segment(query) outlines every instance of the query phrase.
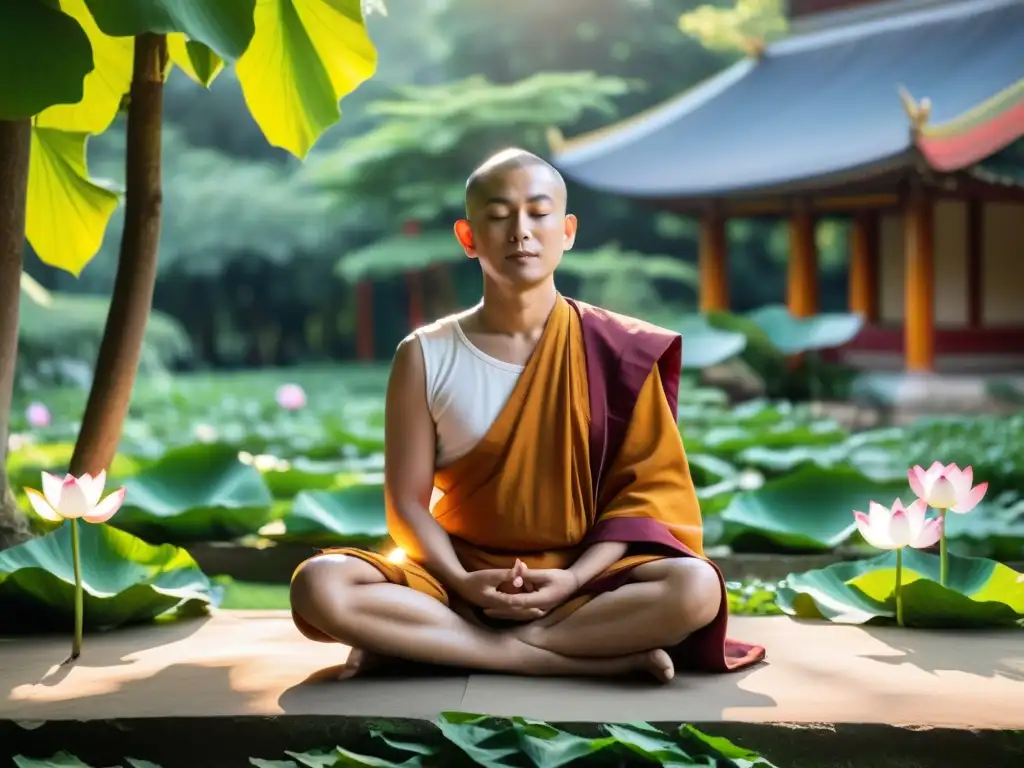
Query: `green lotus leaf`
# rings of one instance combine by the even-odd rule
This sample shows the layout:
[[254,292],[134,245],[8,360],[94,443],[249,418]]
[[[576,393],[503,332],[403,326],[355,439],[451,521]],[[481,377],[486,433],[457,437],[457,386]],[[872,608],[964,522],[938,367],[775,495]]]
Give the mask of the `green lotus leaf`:
[[98,26],[105,34],[113,36],[133,36],[149,32],[164,34],[182,32],[190,39],[203,43],[225,59],[236,60],[247,50],[255,32],[254,11],[256,0],[133,0],[127,3],[120,0],[85,0]]
[[687,458],[691,474],[696,485],[701,486],[709,485],[714,482],[734,477],[738,471],[736,467],[729,462],[715,455],[703,453],[690,453]]
[[856,447],[848,441],[841,444],[820,446],[796,446],[775,448],[757,445],[744,450],[737,456],[740,462],[774,473],[790,472],[800,466],[811,464],[824,468],[847,466],[859,471],[870,478],[881,482],[902,480],[907,474],[906,469],[892,451],[878,446],[867,445]]
[[349,483],[354,476],[349,470],[351,462],[343,460],[313,460],[298,456],[296,459],[264,472],[263,477],[274,497],[280,499],[292,499],[303,490],[327,490]]
[[748,315],[766,334],[773,345],[783,354],[797,354],[841,346],[852,340],[860,331],[863,325],[863,319],[860,315],[844,313],[829,313],[800,318],[793,316],[784,305],[770,305],[758,309]]
[[717,329],[713,327],[701,316],[686,318],[677,329],[682,334],[682,368],[687,369],[701,369],[720,364],[741,354],[746,347],[747,338],[741,333]]
[[355,484],[338,490],[328,491],[304,491],[296,496],[291,511],[284,519],[285,532],[274,539],[298,541],[320,546],[343,545],[372,547],[381,544],[388,536],[385,512],[383,481]]
[[[928,628],[955,628],[1013,626],[1024,618],[1024,582],[1017,581],[1022,575],[995,560],[949,555],[949,583],[944,587],[939,584],[939,556],[924,551],[904,549],[902,575],[905,625]],[[788,576],[778,591],[777,604],[785,613],[801,618],[820,619],[851,624],[895,622],[895,578],[896,552],[887,552],[874,558],[834,564],[824,568]]]
[[155,543],[228,540],[255,533],[273,517],[273,498],[259,471],[240,460],[236,449],[220,444],[198,444],[171,451],[139,474],[120,481],[128,489],[122,510],[111,520],[111,524]]
[[94,59],[88,36],[76,20],[45,0],[21,0],[0,4],[0,70],[4,75],[0,80],[0,120],[17,120],[31,117],[54,105],[76,103],[83,98],[85,77],[94,70]]
[[901,495],[909,498],[910,490],[907,482],[878,482],[853,469],[846,467],[823,468],[810,464],[802,467],[791,474],[769,481],[758,489],[737,494],[721,515],[726,527],[723,541],[738,549],[746,541],[767,540],[783,548],[806,550],[829,550],[847,541],[856,531],[853,510],[867,511],[869,502],[873,500],[888,506]]
[[[211,583],[187,551],[169,545],[153,546],[128,533],[104,524],[96,525],[83,523],[79,525],[84,603],[84,627],[90,630],[100,630],[149,621],[173,611],[179,614],[193,614],[212,604]],[[71,525],[67,522],[48,535],[0,552],[0,633],[17,633],[39,631],[72,631],[74,616],[74,573],[71,552]]]
[[840,444],[845,439],[845,432],[839,424],[831,420],[824,420],[808,423],[787,420],[762,426],[717,426],[706,431],[700,438],[700,444],[704,450],[720,455],[732,455],[756,447],[782,448],[795,447],[816,447]]
[[1024,560],[1024,499],[1015,499],[1001,504],[999,499],[985,500],[968,514],[949,513],[946,519],[946,529],[951,551],[961,554],[991,557],[1003,561]]

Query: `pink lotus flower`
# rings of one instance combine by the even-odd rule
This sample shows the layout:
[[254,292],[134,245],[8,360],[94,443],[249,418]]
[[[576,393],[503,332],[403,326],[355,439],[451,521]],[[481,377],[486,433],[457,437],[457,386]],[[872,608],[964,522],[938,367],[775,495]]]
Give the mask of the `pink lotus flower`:
[[896,550],[895,587],[896,619],[899,626],[904,626],[904,613],[902,589],[902,550],[907,547],[920,549],[934,545],[942,537],[943,522],[942,518],[926,520],[927,504],[920,498],[905,509],[900,499],[896,499],[891,508],[887,508],[873,501],[869,504],[869,516],[859,511],[853,511],[858,529],[867,542],[881,549]]
[[34,428],[46,427],[50,425],[52,420],[51,414],[49,410],[44,404],[37,402],[32,402],[26,410],[26,418],[30,426]]
[[75,596],[74,603],[75,617],[72,651],[65,664],[77,659],[81,652],[83,641],[84,609],[84,594],[81,570],[81,556],[78,524],[80,519],[95,524],[105,523],[120,509],[126,494],[126,488],[122,487],[101,500],[106,480],[106,469],[95,477],[85,474],[77,478],[68,473],[63,480],[47,472],[42,473],[43,493],[31,488],[25,489],[31,503],[38,515],[51,522],[70,521],[71,537],[71,550],[75,580]]
[[969,466],[962,470],[955,464],[943,465],[936,460],[927,471],[918,465],[909,470],[908,477],[912,491],[930,507],[962,514],[971,511],[984,497],[988,488],[988,482],[973,486],[973,468]]
[[296,410],[306,406],[306,395],[303,389],[299,385],[293,384],[284,384],[277,390],[275,398],[279,406],[287,410]]
[[120,509],[127,491],[123,486],[100,501],[106,480],[106,471],[102,472],[94,478],[87,474],[77,478],[69,474],[62,480],[54,475],[44,472],[42,476],[43,493],[31,488],[25,489],[33,508],[39,516],[51,522],[59,522],[65,519],[72,520],[82,519],[87,522],[97,524],[106,522]]
[[869,516],[857,510],[853,513],[859,530],[868,543],[880,549],[898,550],[908,546],[919,549],[933,546],[941,538],[942,524],[939,519],[926,520],[927,505],[920,498],[905,509],[900,499],[896,499],[891,509],[885,507],[873,501],[869,505]]

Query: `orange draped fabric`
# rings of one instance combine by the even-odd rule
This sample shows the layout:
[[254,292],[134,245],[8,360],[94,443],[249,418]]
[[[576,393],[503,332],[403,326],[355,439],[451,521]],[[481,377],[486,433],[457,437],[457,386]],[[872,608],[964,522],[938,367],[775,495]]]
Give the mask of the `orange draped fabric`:
[[[435,473],[435,486],[442,494],[431,512],[450,536],[461,562],[468,570],[511,567],[518,557],[532,568],[566,568],[589,546],[599,540],[625,541],[632,545],[624,557],[592,581],[551,617],[568,615],[598,594],[628,581],[630,569],[642,563],[673,556],[704,557],[701,515],[674,412],[657,365],[648,368],[615,452],[608,461],[592,461],[595,444],[590,404],[594,397],[594,383],[588,375],[588,351],[579,307],[559,297],[543,334],[506,405],[482,441],[469,454]],[[382,554],[351,548],[330,549],[325,552],[354,556],[375,565],[391,583],[406,585],[448,604],[450,598],[441,584],[418,563],[425,561],[412,534],[397,514],[388,509],[389,533],[406,558],[397,562]],[[715,625],[690,637],[706,645],[710,637],[711,650],[687,651],[680,660],[684,665],[724,671],[762,659],[764,649],[724,640],[727,612],[723,581],[723,608]],[[595,484],[594,473],[603,475]]]

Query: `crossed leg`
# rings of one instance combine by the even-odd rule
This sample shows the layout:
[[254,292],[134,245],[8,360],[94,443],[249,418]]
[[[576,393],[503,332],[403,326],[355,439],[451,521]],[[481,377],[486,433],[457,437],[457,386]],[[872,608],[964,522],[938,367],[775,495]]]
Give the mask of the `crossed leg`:
[[[357,673],[360,662],[370,655],[392,656],[410,661],[524,675],[571,676],[608,676],[644,670],[663,682],[672,678],[675,669],[664,648],[671,647],[714,619],[722,596],[717,575],[709,565],[692,559],[667,559],[635,567],[632,582],[612,592],[598,596],[562,620],[555,620],[558,613],[508,631],[494,630],[472,623],[431,597],[404,586],[389,583],[376,568],[362,560],[341,555],[322,555],[304,563],[295,575],[291,588],[291,605],[300,629],[311,639],[323,641],[326,636],[353,648],[344,676]],[[305,622],[315,633],[302,628]]]

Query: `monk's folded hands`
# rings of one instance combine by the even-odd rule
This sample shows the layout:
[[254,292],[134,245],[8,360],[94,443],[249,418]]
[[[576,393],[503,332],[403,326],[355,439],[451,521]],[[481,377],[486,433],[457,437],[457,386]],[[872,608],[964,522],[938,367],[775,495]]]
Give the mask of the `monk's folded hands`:
[[466,602],[484,609],[499,609],[511,607],[517,595],[503,590],[503,586],[513,583],[515,578],[511,569],[486,569],[466,572],[457,579],[449,586]]
[[540,617],[564,603],[576,593],[580,587],[576,574],[570,570],[562,569],[529,569],[523,578],[531,585],[533,591],[521,593],[509,596],[509,606],[485,609],[485,613],[494,618],[517,620],[532,620]]

